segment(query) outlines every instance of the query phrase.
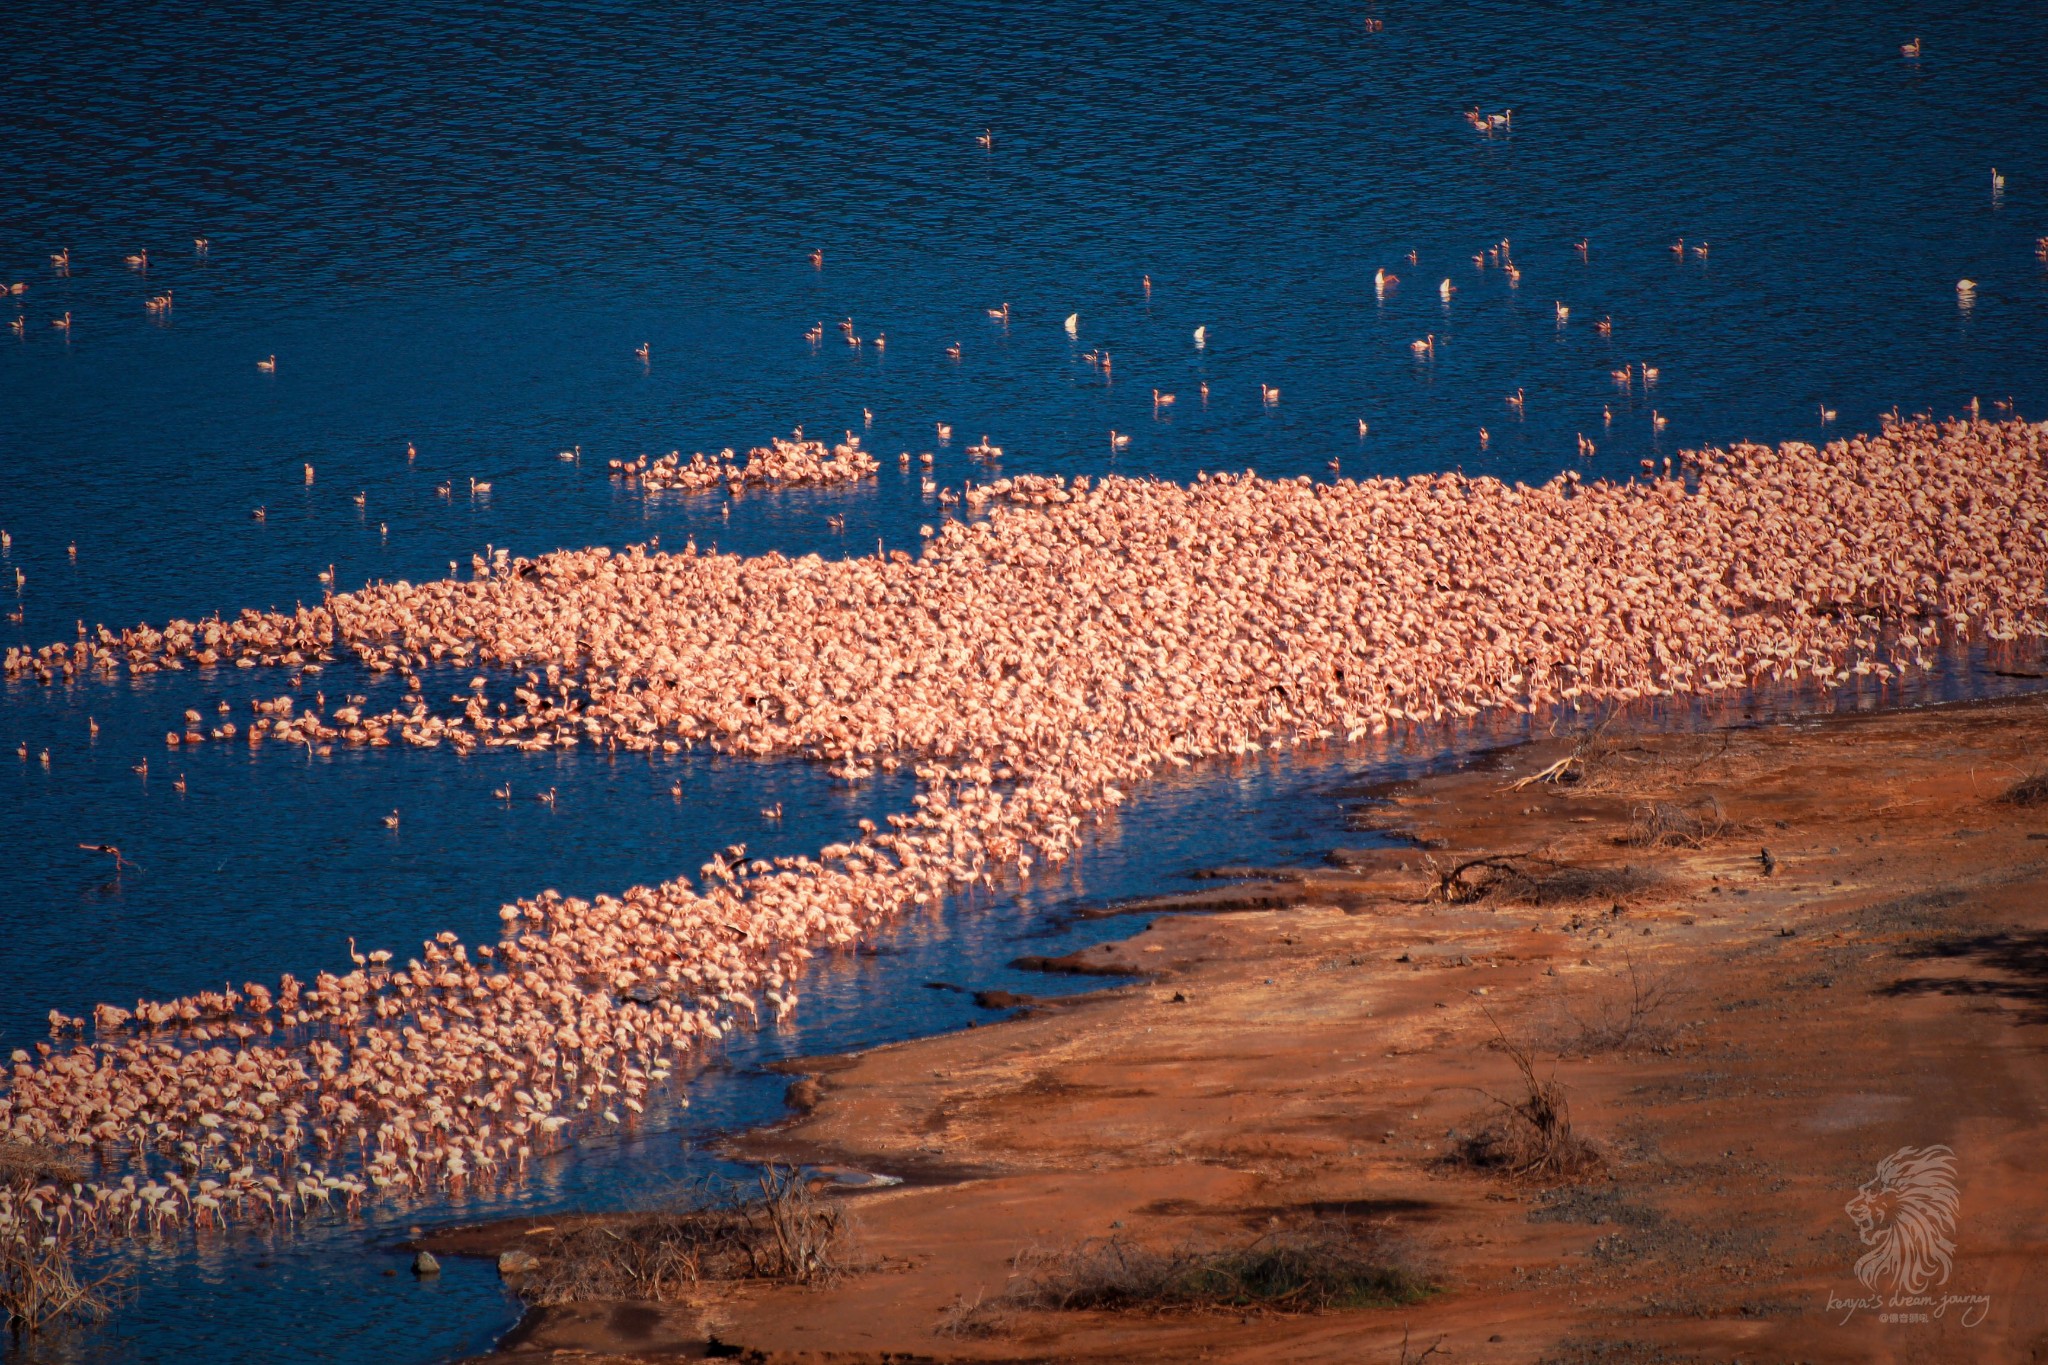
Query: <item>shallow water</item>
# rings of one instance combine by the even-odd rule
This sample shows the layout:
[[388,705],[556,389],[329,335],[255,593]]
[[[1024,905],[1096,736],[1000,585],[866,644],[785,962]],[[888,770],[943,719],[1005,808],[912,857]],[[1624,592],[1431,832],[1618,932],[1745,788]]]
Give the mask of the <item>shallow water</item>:
[[[774,4],[709,16],[631,6],[330,6],[310,25],[251,4],[80,12],[38,0],[11,12],[0,282],[22,281],[23,336],[0,331],[0,573],[28,578],[0,645],[70,638],[74,621],[124,623],[318,598],[317,578],[432,577],[492,544],[523,552],[646,539],[833,554],[912,546],[938,511],[894,454],[932,450],[941,482],[994,476],[961,452],[986,432],[1012,472],[1366,474],[1453,468],[1540,480],[1567,466],[1612,476],[1704,440],[1803,438],[1871,427],[1881,409],[1957,411],[1974,395],[2048,409],[2048,275],[2032,244],[2048,227],[2048,10],[2009,2],[1936,21],[1917,64],[1896,50],[1926,20],[1903,5],[1839,15],[1752,5],[1661,23],[1488,4],[1413,13],[1368,5],[1229,15],[1162,5],[960,5],[926,11]],[[0,1048],[41,1036],[44,1012],[344,964],[348,937],[399,951],[440,928],[486,936],[500,902],[550,886],[581,894],[690,871],[717,847],[809,851],[908,799],[903,780],[849,790],[803,764],[372,750],[314,760],[278,745],[163,748],[177,713],[289,692],[286,677],[258,670],[0,690]],[[905,925],[890,955],[834,963],[810,985],[794,1028],[740,1044],[664,1128],[566,1157],[508,1202],[540,1208],[639,1200],[693,1166],[683,1142],[776,1114],[783,1082],[758,1061],[963,1025],[976,1011],[923,979],[1060,990],[1006,973],[1008,958],[1125,932],[1117,923],[1061,921],[1062,902],[1141,893],[1202,862],[1308,858],[1342,835],[1336,790],[1389,766],[1368,753],[1185,773],[1143,794],[1062,882]],[[460,1263],[428,1286],[357,1250],[460,1211],[437,1205],[270,1244],[255,1234],[151,1253],[113,1326],[45,1350],[53,1360],[253,1359],[284,1339],[313,1359],[426,1361],[482,1345],[509,1317],[490,1273]],[[885,470],[859,491],[645,497],[611,483],[606,459],[752,444],[794,425],[865,432]],[[1961,695],[2013,684],[1960,659],[1938,687]],[[1518,287],[1469,258],[1505,236],[1523,273]],[[1620,391],[1608,372],[1628,360],[1660,367],[1657,389]],[[1457,113],[1513,107],[1513,132],[1481,138]],[[368,692],[365,676],[338,666],[300,691]],[[78,842],[115,842],[141,867],[118,876]],[[849,314],[870,343],[856,353],[829,324]],[[1406,343],[1435,332],[1437,359],[1418,365]],[[169,288],[174,309],[153,319],[141,300]],[[1111,379],[1078,359],[1106,345]],[[1376,300],[1376,266],[1403,280]]]

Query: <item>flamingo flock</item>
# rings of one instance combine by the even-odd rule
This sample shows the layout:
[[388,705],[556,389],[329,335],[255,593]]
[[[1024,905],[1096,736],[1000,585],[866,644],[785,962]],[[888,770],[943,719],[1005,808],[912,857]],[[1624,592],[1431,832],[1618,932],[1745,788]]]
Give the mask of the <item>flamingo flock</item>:
[[736,494],[749,486],[790,486],[852,482],[876,474],[880,464],[860,446],[860,438],[849,431],[844,442],[828,449],[824,442],[804,439],[799,427],[791,438],[774,438],[768,446],[751,449],[744,464],[736,463],[733,450],[724,450],[715,460],[698,452],[686,463],[677,451],[654,459],[644,455],[630,461],[610,460],[613,477],[646,491],[705,490],[721,485]]
[[[1170,766],[1501,711],[1723,691],[1799,677],[1834,683],[1925,667],[1944,634],[2003,640],[2048,637],[2048,423],[1893,419],[1876,436],[1686,452],[1679,475],[1594,483],[1568,473],[1535,487],[1455,474],[1326,482],[1211,473],[1186,486],[1149,479],[1021,476],[970,487],[922,550],[842,560],[602,548],[474,559],[472,579],[375,584],[296,611],[184,620],[5,652],[5,675],[44,680],[189,668],[303,668],[344,658],[412,680],[407,703],[387,712],[263,702],[243,741],[259,745],[563,748],[808,756],[850,783],[909,765],[921,787],[908,808],[807,856],[754,857],[734,843],[689,876],[586,899],[544,891],[502,907],[500,940],[472,947],[443,931],[407,957],[349,946],[350,968],[51,1018],[51,1040],[15,1052],[0,1095],[0,1136],[91,1150],[102,1179],[38,1192],[34,1218],[114,1230],[299,1216],[391,1191],[423,1192],[507,1180],[584,1128],[634,1125],[679,1058],[729,1031],[789,1014],[808,958],[870,939],[898,912],[1064,860],[1135,785]],[[432,710],[417,675],[434,667],[477,671],[461,707]],[[231,722],[209,731],[189,713],[175,745],[238,739]]]

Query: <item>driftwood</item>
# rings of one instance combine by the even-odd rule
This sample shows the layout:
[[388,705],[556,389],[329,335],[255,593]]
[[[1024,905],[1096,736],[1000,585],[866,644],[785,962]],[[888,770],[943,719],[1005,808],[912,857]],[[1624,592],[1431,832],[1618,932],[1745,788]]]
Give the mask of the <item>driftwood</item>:
[[1552,783],[1580,780],[1583,776],[1584,763],[1579,754],[1575,753],[1558,760],[1536,773],[1526,775],[1510,784],[1506,790],[1518,791],[1536,783]]

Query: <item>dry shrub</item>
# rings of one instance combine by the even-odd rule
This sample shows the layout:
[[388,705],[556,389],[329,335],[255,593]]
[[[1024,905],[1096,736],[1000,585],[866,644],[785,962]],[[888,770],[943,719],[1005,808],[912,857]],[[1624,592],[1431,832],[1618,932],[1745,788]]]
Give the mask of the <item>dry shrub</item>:
[[65,1319],[91,1320],[104,1317],[110,1309],[108,1290],[118,1272],[81,1280],[73,1263],[80,1235],[72,1225],[54,1218],[60,1185],[76,1185],[86,1177],[79,1165],[60,1151],[28,1143],[0,1142],[0,1323],[33,1335]]
[[1639,966],[1624,950],[1625,969],[1616,989],[1596,994],[1577,1008],[1567,998],[1564,1011],[1577,1030],[1567,1049],[1574,1052],[1619,1051],[1660,1046],[1670,1040],[1672,1029],[1660,1017],[1672,996],[1672,987],[1664,975]]
[[2039,770],[2023,778],[2001,796],[2000,800],[2005,803],[2025,808],[2048,804],[2048,770]]
[[1529,1053],[1510,1041],[1495,1022],[1497,1043],[1515,1061],[1522,1083],[1522,1094],[1511,1099],[1487,1094],[1494,1107],[1490,1121],[1459,1141],[1448,1158],[1451,1163],[1515,1178],[1572,1178],[1585,1174],[1599,1164],[1599,1154],[1588,1141],[1574,1132],[1563,1086],[1554,1079],[1538,1079]]
[[1618,867],[1592,867],[1568,865],[1551,865],[1529,870],[1520,869],[1496,879],[1499,888],[1514,899],[1538,906],[1564,905],[1594,901],[1616,901],[1634,895],[1658,884],[1660,879],[1654,872],[1629,865]]
[[84,1182],[86,1171],[67,1154],[52,1148],[20,1141],[0,1141],[0,1187],[25,1189],[41,1183],[74,1184]]
[[810,1285],[835,1278],[848,1268],[849,1231],[844,1210],[821,1198],[795,1167],[765,1167],[754,1186],[706,1183],[695,1188],[679,1207],[570,1227],[534,1249],[539,1265],[519,1277],[519,1297],[536,1306],[591,1300],[673,1301],[702,1280],[761,1280]]
[[1018,1307],[1008,1298],[987,1300],[981,1290],[971,1300],[961,1295],[941,1313],[935,1334],[946,1337],[969,1339],[987,1339],[1005,1334],[1014,1328]]
[[1583,728],[1574,735],[1571,752],[1542,769],[1508,784],[1506,790],[1519,791],[1539,783],[1561,786],[1578,786],[1584,789],[1605,789],[1613,784],[1608,770],[1619,761],[1642,762],[1644,756],[1655,758],[1655,751],[1639,743],[1624,743],[1609,735],[1624,713],[1617,707]]
[[[1424,893],[1424,903],[1468,904],[1486,896],[1499,881],[1523,876],[1516,863],[1536,856],[1528,853],[1492,854],[1471,858],[1447,867],[1440,865],[1432,855],[1424,854],[1423,863],[1434,880]],[[1468,872],[1474,878],[1466,881]]]
[[1272,1233],[1239,1247],[1154,1250],[1120,1237],[1093,1239],[1049,1253],[1020,1258],[1040,1267],[1027,1283],[1004,1297],[1014,1307],[1090,1311],[1177,1311],[1250,1308],[1295,1313],[1412,1304],[1428,1296],[1433,1286],[1418,1272],[1370,1238],[1361,1238],[1348,1228],[1317,1225],[1304,1229]]
[[1469,859],[1446,868],[1425,856],[1425,864],[1436,879],[1425,893],[1425,902],[1440,901],[1450,904],[1469,904],[1493,895],[1536,906],[1566,905],[1598,900],[1617,901],[1654,886],[1661,880],[1654,872],[1629,865],[1618,867],[1588,867],[1553,862],[1530,854],[1501,854]]
[[1717,799],[1709,796],[1683,805],[1659,801],[1638,804],[1634,809],[1624,842],[1631,846],[1644,848],[1677,847],[1699,848],[1721,835],[1729,826]]

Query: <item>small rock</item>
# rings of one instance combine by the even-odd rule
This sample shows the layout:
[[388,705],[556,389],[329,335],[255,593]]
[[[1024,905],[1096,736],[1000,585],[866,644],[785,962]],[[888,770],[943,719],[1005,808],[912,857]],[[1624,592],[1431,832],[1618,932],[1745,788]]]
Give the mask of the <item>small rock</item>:
[[439,1275],[441,1267],[437,1259],[427,1250],[418,1251],[412,1264],[413,1273],[417,1276],[423,1277]]
[[529,1272],[537,1268],[539,1261],[532,1253],[522,1249],[515,1249],[502,1252],[498,1258],[498,1269],[501,1277],[508,1277]]

